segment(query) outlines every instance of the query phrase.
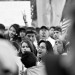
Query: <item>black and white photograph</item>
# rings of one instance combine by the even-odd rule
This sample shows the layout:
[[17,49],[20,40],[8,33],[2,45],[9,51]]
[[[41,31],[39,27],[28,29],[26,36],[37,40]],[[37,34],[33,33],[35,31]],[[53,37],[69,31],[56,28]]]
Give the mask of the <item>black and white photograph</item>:
[[0,75],[75,75],[75,0],[0,0]]

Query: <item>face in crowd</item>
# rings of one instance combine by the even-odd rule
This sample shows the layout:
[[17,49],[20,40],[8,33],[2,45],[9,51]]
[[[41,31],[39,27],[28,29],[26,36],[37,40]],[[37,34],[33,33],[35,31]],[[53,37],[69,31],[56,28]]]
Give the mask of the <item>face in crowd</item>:
[[21,38],[25,37],[25,32],[23,31],[20,32],[20,37],[23,37]]
[[62,54],[64,52],[63,41],[59,39],[58,38],[55,42],[55,44],[54,48],[55,54]]
[[9,31],[9,37],[12,38],[16,35],[18,35],[18,33],[20,26],[18,24],[14,24],[10,26]]
[[56,27],[54,31],[54,38],[55,40],[59,39],[62,33],[62,31],[60,27]]
[[45,55],[47,51],[45,42],[41,42],[38,47],[38,50],[37,57],[40,58],[44,55]]
[[16,36],[16,31],[14,27],[10,27],[9,30],[9,37],[13,38],[14,36],[15,34]]
[[41,28],[39,33],[40,35],[40,39],[47,39],[49,34],[49,33],[48,29],[44,28]]
[[27,33],[26,36],[26,37],[30,39],[31,42],[34,42],[36,37],[35,33],[31,31],[32,32],[28,31],[31,33]]
[[19,31],[19,35],[21,38],[25,38],[26,32],[27,31],[23,28],[20,28]]
[[49,30],[49,36],[53,38],[54,34],[54,31],[55,27],[51,27]]
[[23,54],[26,50],[27,51],[31,52],[31,50],[28,44],[29,43],[23,42],[22,42],[21,46],[22,52]]

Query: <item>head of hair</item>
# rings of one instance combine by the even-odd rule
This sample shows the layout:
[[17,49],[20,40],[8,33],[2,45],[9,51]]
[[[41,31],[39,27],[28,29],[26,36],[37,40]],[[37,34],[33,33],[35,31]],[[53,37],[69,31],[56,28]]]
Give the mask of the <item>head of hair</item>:
[[29,34],[35,34],[36,36],[36,32],[32,30],[28,31],[26,31],[26,35]]
[[36,32],[39,33],[40,29],[39,27],[36,27]]
[[44,29],[48,30],[49,29],[45,26],[41,26],[40,30],[43,29]]
[[4,25],[0,23],[0,29],[5,30],[5,26]]
[[19,24],[15,24],[11,25],[9,29],[12,27],[15,29],[17,34],[19,33],[19,28],[20,28]]
[[55,27],[55,31],[63,32],[62,31],[61,27],[57,26]]
[[29,34],[36,34],[36,29],[32,27],[27,27],[26,31],[26,35]]
[[53,28],[55,31],[55,26],[51,26],[50,29]]
[[37,60],[35,55],[33,54],[35,53],[29,52],[26,51],[22,56],[21,60],[23,64],[24,64],[26,68],[30,68],[31,67],[36,66],[36,62]]
[[19,53],[20,48],[19,44],[17,42],[13,41],[12,44],[16,49]]
[[46,44],[46,46],[47,52],[52,53],[53,51],[53,49],[51,43],[48,41],[41,40],[38,44],[39,46],[42,42]]
[[34,54],[34,47],[31,41],[27,38],[25,38],[25,40],[21,42],[21,47],[24,42],[27,43],[32,53],[33,52]]
[[26,29],[24,28],[19,28],[19,35],[21,31],[22,32],[26,33]]

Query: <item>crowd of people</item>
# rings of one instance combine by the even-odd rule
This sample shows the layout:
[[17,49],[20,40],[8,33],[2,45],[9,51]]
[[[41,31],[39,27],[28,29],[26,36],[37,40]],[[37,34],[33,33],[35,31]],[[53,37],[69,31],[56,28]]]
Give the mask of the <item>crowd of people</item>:
[[30,27],[24,26],[22,27],[18,24],[14,24],[9,27],[9,29],[6,29],[5,25],[1,24],[0,25],[0,75],[75,75],[75,57],[75,11],[73,11],[71,16],[72,22],[69,28],[65,36],[63,36],[62,32],[62,28],[59,26],[52,26],[49,28],[45,26],[38,27],[34,28],[35,27]]
[[2,24],[0,24],[0,39],[2,40],[6,40],[10,42],[14,48],[15,53],[16,51],[17,57],[16,61],[18,68],[18,75],[46,75],[45,68],[45,67],[43,63],[42,57],[49,54],[56,55],[67,55],[67,53],[69,50],[68,41],[64,40],[66,39],[62,40],[60,37],[62,36],[62,31],[61,27],[57,26],[52,26],[49,28],[45,26],[39,27],[41,28],[37,27],[38,28],[23,26],[24,27],[20,27],[20,25],[16,24],[11,25],[9,28],[10,29],[5,29],[6,27]]

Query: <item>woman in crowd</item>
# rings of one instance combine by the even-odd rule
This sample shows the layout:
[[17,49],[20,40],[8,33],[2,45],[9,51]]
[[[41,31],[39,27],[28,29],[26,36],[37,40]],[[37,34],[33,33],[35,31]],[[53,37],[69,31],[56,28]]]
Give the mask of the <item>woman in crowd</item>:
[[63,55],[67,55],[67,48],[66,41],[63,41],[59,39],[58,38],[55,42],[54,50],[54,54]]
[[11,25],[9,29],[8,34],[6,37],[8,40],[12,41],[16,41],[18,39],[18,35],[19,25],[18,24],[15,24]]
[[31,41],[30,40],[26,38],[25,40],[21,42],[21,53],[24,54],[26,50],[27,51],[32,52],[35,54],[35,50],[33,45]]
[[37,55],[38,61],[40,61],[42,57],[43,56],[48,53],[54,54],[53,53],[53,49],[51,43],[48,41],[41,40],[38,44],[38,51]]

